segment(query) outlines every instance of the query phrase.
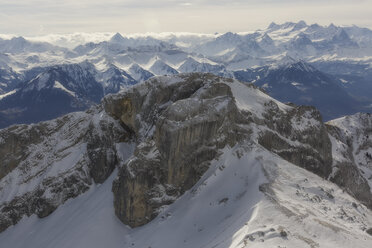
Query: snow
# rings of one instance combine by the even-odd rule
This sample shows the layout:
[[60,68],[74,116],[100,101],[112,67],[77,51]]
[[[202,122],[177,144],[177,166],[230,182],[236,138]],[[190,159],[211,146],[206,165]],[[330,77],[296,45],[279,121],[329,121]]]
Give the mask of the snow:
[[177,74],[177,71],[173,68],[169,66],[169,65],[165,63],[161,60],[157,59],[157,60],[153,62],[153,63],[149,68],[150,71],[155,75],[162,75],[173,74]]
[[137,64],[132,64],[128,70],[129,73],[132,78],[139,82],[144,81],[144,74],[147,73],[151,73],[147,71]]
[[[34,215],[29,218],[25,218],[17,225],[0,234],[0,243],[2,247],[22,248],[26,247],[39,248],[55,247],[53,248],[64,248],[77,247],[81,248],[106,247],[119,247],[123,245],[126,239],[125,234],[129,228],[125,226],[118,220],[114,214],[113,201],[113,196],[111,191],[112,183],[116,173],[113,173],[105,183],[101,185],[96,185],[83,195],[68,201],[62,206],[57,209],[51,216],[41,219]],[[19,238],[19,234],[22,234],[22,238]]]
[[128,143],[122,142],[123,143],[119,143],[115,144],[117,154],[121,162],[122,163],[123,163],[133,154],[135,147],[136,146],[132,143]]
[[330,140],[332,144],[332,156],[334,165],[337,162],[350,162],[346,157],[341,154],[347,154],[347,148],[344,143],[330,135],[329,136]]
[[[61,155],[62,158],[60,159],[57,158],[54,162],[53,165],[48,168],[44,175],[46,177],[54,177],[61,174],[66,171],[73,169],[78,163],[79,161],[83,159],[84,154],[87,148],[86,149],[86,144],[82,144],[79,146],[77,146],[64,150]],[[63,149],[61,145],[59,143],[58,147],[59,146]]]
[[366,154],[372,154],[372,134],[371,130],[372,124],[372,119],[370,114],[358,113],[357,114],[350,116],[343,117],[327,122],[328,125],[334,126],[340,128],[342,141],[337,141],[334,137],[330,136],[333,145],[332,149],[332,155],[335,161],[347,161],[346,157],[349,152],[348,147],[351,143],[352,158],[358,167],[362,171],[361,175],[365,178],[369,185],[372,193],[372,159],[368,158]]
[[54,87],[55,88],[60,89],[66,92],[72,96],[76,97],[75,96],[75,92],[69,90],[64,87],[60,82],[56,81],[55,80]]
[[0,95],[0,100],[15,93],[16,93],[17,90],[14,90],[10,91],[4,94]]
[[[288,239],[268,239],[264,238],[265,244],[261,244],[257,243],[255,247],[270,247],[274,246],[299,247],[304,247],[310,241],[320,247],[369,247],[372,241],[372,238],[364,232],[362,226],[370,226],[372,220],[370,214],[370,210],[359,204],[356,209],[351,205],[355,200],[333,184],[301,168],[295,166],[277,157],[264,154],[262,162],[269,177],[274,177],[272,182],[273,192],[278,200],[282,210],[278,212],[266,203],[263,209],[264,213],[261,214],[262,219],[257,219],[258,223],[267,224],[259,229],[269,230],[270,223],[281,223],[279,225],[283,226],[288,235]],[[352,220],[346,218],[351,216],[353,216]],[[362,213],[368,216],[366,219]],[[270,218],[275,221],[270,222]]]
[[319,127],[323,124],[311,116],[312,112],[311,111],[307,111],[299,118],[292,118],[291,121],[291,127],[292,125],[293,129],[303,131],[307,129],[310,129],[314,127]]
[[[40,143],[32,145],[28,147],[28,155],[24,160],[20,162],[17,168],[12,171],[0,180],[0,202],[11,201],[14,197],[23,195],[36,189],[45,178],[55,178],[69,171],[79,165],[79,162],[85,158],[86,144],[81,142],[76,143],[76,139],[83,134],[82,130],[86,130],[89,124],[89,115],[81,112],[77,112],[69,115],[69,125],[64,126],[49,136],[44,138]],[[51,131],[55,128],[58,122],[55,120],[47,123],[46,128]],[[28,128],[32,128],[31,124]],[[22,129],[22,125],[18,128]]]
[[[210,248],[273,247],[304,247],[312,242],[321,247],[362,247],[369,248],[372,240],[361,228],[372,224],[371,212],[359,203],[355,209],[351,203],[356,201],[336,186],[303,169],[289,163],[261,148],[235,146],[223,148],[221,157],[212,161],[210,168],[193,188],[188,191],[170,206],[164,207],[159,216],[147,225],[133,229],[122,224],[114,215],[113,198],[111,186],[116,174],[115,171],[103,185],[96,185],[83,195],[68,201],[49,216],[42,219],[32,216],[24,219],[18,224],[0,234],[0,243],[6,247],[22,248],[45,247],[63,248],[72,247],[86,248],[105,247],[111,248],[118,247],[187,248],[191,247]],[[270,185],[273,191],[272,199],[259,191],[259,185]],[[286,231],[287,237],[283,238],[279,232]],[[340,216],[354,216],[352,221]]]
[[[0,243],[14,247],[37,247],[41,248],[53,246],[54,248],[71,247],[127,247],[133,243],[132,247],[188,247],[211,246],[218,243],[220,248],[232,241],[226,238],[234,233],[243,222],[251,216],[256,204],[263,196],[258,190],[258,185],[266,181],[260,165],[247,155],[240,158],[236,154],[238,148],[224,149],[224,155],[219,159],[213,162],[211,168],[195,187],[161,213],[158,218],[146,226],[131,230],[119,222],[114,215],[113,202],[111,190],[111,185],[114,174],[102,185],[93,187],[85,194],[75,199],[69,201],[59,208],[50,216],[44,219],[39,219],[34,216],[24,219],[17,225],[0,234]],[[24,237],[19,239],[16,233],[23,233]],[[218,186],[219,190],[215,190]]]
[[263,118],[262,114],[266,112],[265,108],[265,104],[267,104],[272,101],[278,106],[280,110],[285,112],[292,108],[272,98],[258,89],[252,86],[248,86],[235,80],[231,83],[226,83],[231,89],[236,102],[239,109],[251,112],[259,118]]
[[46,87],[48,81],[50,77],[51,76],[47,73],[42,73],[42,74],[38,76],[38,82],[36,88],[37,86],[37,90],[40,90]]

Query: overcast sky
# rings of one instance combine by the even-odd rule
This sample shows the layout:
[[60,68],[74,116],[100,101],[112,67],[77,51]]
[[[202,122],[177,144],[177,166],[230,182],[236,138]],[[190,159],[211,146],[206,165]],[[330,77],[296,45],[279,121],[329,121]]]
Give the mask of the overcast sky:
[[188,32],[209,33],[230,31],[235,32],[250,31],[266,27],[272,21],[279,23],[287,21],[295,21],[304,20],[308,23],[317,23],[325,25],[332,23],[339,25],[350,25],[355,24],[360,26],[372,28],[372,0],[259,0],[189,0],[183,1],[171,0],[42,0],[0,0],[0,34],[35,35],[58,33],[87,32],[120,32],[124,34],[150,32]]

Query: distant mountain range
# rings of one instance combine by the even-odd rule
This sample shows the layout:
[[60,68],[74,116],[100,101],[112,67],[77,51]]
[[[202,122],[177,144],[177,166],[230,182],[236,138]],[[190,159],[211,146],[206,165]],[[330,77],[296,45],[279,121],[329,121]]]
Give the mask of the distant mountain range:
[[289,22],[282,24],[271,23],[266,29],[245,33],[231,33],[208,35],[184,34],[142,35],[125,37],[118,33],[96,42],[79,43],[74,40],[70,42],[67,34],[64,41],[55,39],[49,43],[45,39],[14,37],[10,39],[0,39],[0,128],[17,123],[28,123],[51,119],[69,112],[85,109],[99,102],[105,94],[118,92],[132,85],[157,75],[170,75],[187,72],[206,72],[221,76],[234,78],[263,87],[271,95],[283,101],[317,106],[326,120],[357,112],[371,112],[372,105],[372,30],[355,26],[341,27],[333,25],[323,26],[316,24],[309,25],[301,21],[297,23]]

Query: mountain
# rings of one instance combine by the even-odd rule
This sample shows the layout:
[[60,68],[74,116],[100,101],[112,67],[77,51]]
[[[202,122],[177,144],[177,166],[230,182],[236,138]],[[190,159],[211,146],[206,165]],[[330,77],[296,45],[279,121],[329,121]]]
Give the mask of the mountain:
[[286,105],[272,98],[253,85],[247,85],[232,79],[218,77],[211,74],[192,73],[169,76],[155,77],[117,94],[105,97],[101,104],[85,112],[72,113],[54,120],[32,125],[20,125],[0,130],[0,153],[3,160],[0,177],[0,243],[5,246],[20,247],[109,247],[234,247],[300,246],[369,247],[372,240],[372,200],[369,153],[371,149],[371,115],[360,114],[324,123],[319,112],[313,107]]
[[101,72],[96,72],[96,76],[95,77],[102,85],[104,89],[104,94],[115,93],[119,92],[120,90],[135,84],[137,83],[137,81],[125,71],[112,64],[110,64],[107,69],[100,73]]
[[83,68],[78,65],[66,65],[59,67],[60,66],[53,67],[42,73],[33,79],[27,82],[13,93],[0,100],[0,111],[1,117],[0,127],[4,127],[16,123],[29,123],[52,119],[67,113],[80,110],[85,110],[93,104],[98,103],[103,96],[103,87],[95,80],[93,75],[88,72],[87,68]]
[[358,46],[356,42],[353,42],[349,36],[344,29],[343,29],[338,32],[338,33],[334,35],[332,39],[332,43],[336,45],[350,47],[354,46],[354,47],[358,48]]
[[128,71],[132,78],[139,82],[144,81],[148,79],[153,76],[155,75],[151,73],[152,72],[146,70],[137,64],[133,64],[128,70]]
[[212,73],[216,75],[223,75],[225,70],[224,66],[223,66],[216,64],[212,64],[203,62],[199,62],[194,59],[195,58],[190,57],[177,69],[181,72],[187,73],[188,72],[205,72]]
[[26,52],[33,53],[31,52],[41,53],[39,52],[54,51],[61,51],[65,50],[65,49],[55,46],[45,42],[32,42],[27,40],[23,37],[14,37],[9,40],[4,40],[0,39],[0,53],[5,53],[18,54]]
[[1,95],[5,94],[13,90],[19,86],[23,79],[21,75],[13,71],[11,68],[7,69],[3,68],[2,70],[0,67],[0,97],[1,99]]
[[362,63],[358,62],[338,61],[331,61],[323,60],[321,61],[316,61],[313,65],[317,68],[333,76],[338,79],[339,85],[346,91],[350,94],[364,100],[371,102],[370,96],[370,92],[372,92],[372,84],[370,83],[372,79],[372,68],[367,64]]
[[82,56],[88,53],[89,54],[95,56],[114,56],[118,54],[129,52],[134,51],[132,50],[143,52],[158,52],[164,50],[168,50],[173,49],[178,47],[167,42],[163,41],[150,37],[143,37],[133,38],[123,37],[120,33],[116,33],[107,41],[103,41],[98,43],[90,42],[86,44],[81,44],[74,48],[75,56]]
[[165,63],[161,60],[157,59],[154,63],[150,68],[149,70],[155,75],[171,75],[178,74],[178,71],[173,68]]
[[109,41],[111,43],[125,43],[127,40],[119,33],[115,33],[117,34],[113,35]]
[[201,45],[201,46],[195,49],[195,51],[208,56],[212,56],[216,54],[220,54],[224,51],[235,47],[243,42],[243,38],[239,35],[235,33],[229,32],[226,33],[221,35],[217,37],[213,40]]
[[[314,67],[302,61],[292,61],[277,64],[274,66],[254,69],[250,75],[246,72],[245,75],[248,78],[243,81],[252,81],[256,85],[264,88],[267,93],[281,101],[286,102],[291,102],[303,105],[311,105],[317,107],[320,111],[325,119],[328,120],[345,115],[351,114],[363,109],[364,104],[356,100],[343,89],[337,79],[318,70]],[[243,74],[237,74],[244,80]],[[252,74],[255,75],[256,78],[252,78]]]
[[14,75],[14,81],[13,85],[17,83],[18,87],[11,88],[7,86],[8,91],[0,96],[0,129],[13,124],[32,123],[55,118],[70,112],[85,110],[94,105],[100,102],[104,95],[112,93],[116,93],[139,82],[125,71],[112,64],[108,64],[99,70],[91,63],[85,61],[77,64],[65,64],[48,67],[37,67],[24,72],[22,78],[31,78],[27,81],[23,82],[19,79],[20,75],[16,74],[17,78]]

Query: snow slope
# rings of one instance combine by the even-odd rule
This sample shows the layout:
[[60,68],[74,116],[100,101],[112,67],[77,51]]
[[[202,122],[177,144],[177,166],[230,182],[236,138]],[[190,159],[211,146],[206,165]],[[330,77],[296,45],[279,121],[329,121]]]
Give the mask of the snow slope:
[[[43,219],[39,219],[35,216],[25,218],[17,225],[0,234],[0,244],[5,247],[21,248],[26,247],[52,247],[57,248],[78,247],[82,248],[109,247],[127,247],[178,248],[199,247],[204,248],[253,247],[370,247],[372,238],[362,230],[372,225],[371,211],[359,204],[353,205],[355,200],[341,191],[338,187],[320,178],[269,153],[261,148],[243,147],[225,148],[223,154],[218,160],[213,161],[211,167],[198,183],[173,204],[168,207],[153,221],[147,225],[134,229],[124,226],[114,215],[112,200],[111,185],[115,172],[103,185],[96,185],[83,195],[67,202],[51,215]],[[18,236],[22,232],[22,239]],[[259,187],[265,194],[259,191]]]
[[[11,228],[2,234],[5,234],[4,239],[0,241],[1,247],[12,247],[16,248],[29,247],[96,247],[119,247],[124,243],[126,239],[124,234],[129,230],[114,216],[114,209],[112,204],[113,198],[111,191],[111,184],[115,174],[114,172],[104,184],[92,186],[90,190],[85,194],[67,202],[49,217],[45,219],[40,219],[36,216],[25,218],[18,225]],[[18,238],[21,232],[24,238]]]

